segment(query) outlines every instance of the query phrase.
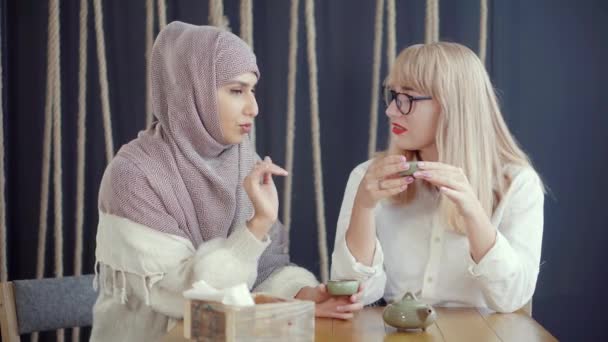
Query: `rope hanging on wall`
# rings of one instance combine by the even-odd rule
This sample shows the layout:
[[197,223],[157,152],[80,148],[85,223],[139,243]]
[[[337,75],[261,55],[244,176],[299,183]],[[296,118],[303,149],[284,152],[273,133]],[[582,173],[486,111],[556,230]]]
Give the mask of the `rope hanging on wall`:
[[321,275],[322,282],[327,282],[329,273],[328,264],[324,202],[322,164],[320,141],[320,123],[319,114],[317,68],[316,39],[314,0],[306,0],[305,6],[305,10],[307,41],[307,56],[309,67],[309,79],[311,110],[311,123],[313,150],[313,161],[317,220],[318,232],[318,243],[320,259]]
[[[247,43],[254,50],[253,39],[253,7],[252,0],[240,0],[240,35],[241,39]],[[250,137],[254,151],[256,146],[256,126],[254,121],[250,135]]]
[[219,28],[228,29],[228,21],[224,14],[224,5],[222,0],[209,0],[209,25],[219,27]]
[[[396,58],[397,51],[396,34],[396,5],[395,0],[387,0],[387,47],[386,51],[387,65],[387,73],[391,71],[393,65]],[[390,125],[386,126],[388,136],[390,137],[391,131]]]
[[395,61],[396,55],[396,7],[395,0],[387,0],[387,48],[386,52],[387,56],[387,69],[389,73]]
[[112,129],[110,109],[109,98],[109,92],[107,74],[107,69],[103,23],[103,12],[101,0],[93,0],[94,7],[95,27],[97,48],[97,52],[99,67],[99,78],[101,94],[101,102],[103,118],[104,133],[106,149],[106,154],[107,164],[113,158],[114,150],[112,135]]
[[378,106],[379,98],[380,80],[381,58],[381,52],[383,31],[384,9],[384,0],[376,0],[376,11],[375,18],[374,41],[372,76],[370,112],[369,136],[368,149],[368,158],[371,159],[376,151],[377,139],[378,115]]
[[479,50],[479,57],[482,63],[485,65],[486,58],[487,42],[488,15],[488,4],[487,0],[480,0],[480,27]]
[[[53,39],[55,48],[53,50],[53,60],[55,74],[53,80],[54,101],[53,120],[53,170],[54,204],[55,213],[54,214],[54,227],[55,237],[54,241],[55,269],[55,277],[63,277],[63,232],[62,234],[63,221],[62,202],[63,204],[62,177],[62,143],[61,118],[62,120],[61,87],[60,40],[59,25],[59,4],[52,6],[57,7],[56,14],[53,18],[53,32]],[[52,0],[51,2],[57,2],[60,0]]]
[[150,60],[154,42],[155,4],[157,5],[158,11],[158,21],[159,29],[161,30],[167,25],[166,12],[166,4],[165,0],[146,0],[146,18],[145,41],[146,79],[146,128],[151,126],[154,118],[152,98],[151,82],[149,78]]
[[425,31],[425,42],[428,43],[437,42],[439,39],[439,0],[427,0],[426,3]]
[[7,242],[6,211],[5,186],[5,170],[4,166],[5,162],[4,139],[4,126],[3,122],[4,118],[3,95],[2,45],[2,32],[0,26],[0,281],[4,282],[8,281]]
[[164,0],[158,0],[157,4],[158,8],[158,12],[159,30],[163,30],[167,24],[166,13],[166,1]]
[[[86,118],[86,87],[87,65],[88,17],[88,0],[81,0],[80,5],[80,18],[79,57],[78,114],[77,130],[78,128],[77,145],[77,166],[76,195],[75,240],[74,271],[74,275],[82,275],[83,231],[85,195],[85,172]],[[72,341],[76,342],[80,341],[80,328],[74,328],[72,334]]]
[[[54,207],[54,255],[55,277],[62,277],[64,272],[63,269],[63,214],[62,210],[63,202],[62,179],[62,163],[61,108],[61,75],[60,52],[59,5],[59,0],[53,0],[52,3],[57,2],[51,6],[54,8],[53,23],[53,39],[55,47],[53,50],[53,60],[55,74],[53,79],[54,97],[53,124],[53,173]],[[57,342],[63,342],[65,338],[63,328],[57,331]]]
[[48,34],[47,49],[47,72],[44,127],[43,138],[43,151],[42,166],[41,189],[41,198],[37,263],[36,278],[43,278],[45,271],[44,257],[46,250],[46,239],[48,224],[47,220],[48,212],[48,203],[50,172],[50,167],[52,140],[52,133],[56,103],[55,98],[56,96],[54,87],[57,74],[56,69],[58,65],[55,60],[59,44],[59,12],[58,0],[50,0],[49,7]]
[[48,224],[47,220],[48,212],[48,202],[49,188],[51,141],[52,117],[53,102],[52,98],[54,94],[53,90],[54,66],[51,62],[52,60],[51,27],[51,5],[49,9],[48,38],[47,43],[47,73],[46,86],[45,111],[42,148],[43,152],[41,170],[41,188],[40,190],[41,198],[39,214],[39,228],[37,252],[36,274],[36,278],[43,278],[45,271],[45,263],[44,257],[46,253],[46,240]]
[[240,0],[240,36],[253,50],[253,7],[252,0]]
[[154,0],[146,0],[146,17],[145,40],[145,50],[146,72],[146,78],[145,76],[146,84],[146,128],[150,127],[153,121],[153,108],[152,104],[151,83],[148,76],[150,69],[150,59],[153,45],[154,35]]
[[[36,274],[37,278],[43,278],[45,271],[45,265],[47,222],[51,151],[53,159],[54,214],[54,276],[63,277],[63,238],[62,229],[63,225],[62,206],[62,184],[61,117],[61,89],[60,66],[60,17],[59,0],[49,0],[47,55],[47,75],[45,107],[45,121],[43,137],[43,148],[41,205],[38,242],[37,267]],[[64,330],[57,330],[57,341],[64,341]],[[31,341],[38,341],[38,334],[32,334]]]
[[[289,173],[285,180],[285,185],[283,197],[283,222],[288,237],[290,236],[291,218],[292,196],[293,173],[294,155],[295,129],[295,114],[297,63],[298,37],[299,13],[299,0],[291,0],[289,39],[288,70],[287,98],[286,151],[286,169]],[[289,241],[286,247],[286,253],[289,249]]]
[[75,220],[76,224],[75,254],[74,275],[82,275],[82,241],[83,235],[85,179],[85,164],[86,158],[85,154],[86,134],[86,112],[87,68],[88,20],[88,0],[81,0],[80,6],[80,26],[79,49],[78,109],[77,120],[78,133],[77,138],[77,179],[76,202],[77,207]]

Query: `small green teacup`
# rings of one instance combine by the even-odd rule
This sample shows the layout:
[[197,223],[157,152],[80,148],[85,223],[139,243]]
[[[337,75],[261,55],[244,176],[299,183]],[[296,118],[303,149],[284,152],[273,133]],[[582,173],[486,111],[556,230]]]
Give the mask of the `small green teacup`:
[[400,177],[411,176],[416,172],[418,168],[417,166],[417,162],[409,162],[409,168],[408,170],[400,171],[398,174]]
[[352,295],[358,292],[359,284],[359,280],[331,280],[327,282],[327,286],[328,293],[334,296],[348,295]]

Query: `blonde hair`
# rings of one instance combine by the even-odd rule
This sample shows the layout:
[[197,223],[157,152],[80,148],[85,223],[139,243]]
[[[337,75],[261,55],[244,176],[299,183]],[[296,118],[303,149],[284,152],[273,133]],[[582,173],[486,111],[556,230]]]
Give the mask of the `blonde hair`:
[[[505,173],[504,166],[509,164],[532,167],[529,158],[519,146],[511,134],[502,116],[494,89],[484,66],[474,52],[461,44],[444,42],[437,42],[428,44],[417,44],[404,49],[397,58],[386,80],[388,84],[409,87],[432,97],[440,106],[440,112],[435,140],[438,154],[438,161],[461,168],[468,179],[484,210],[490,217],[508,188],[510,181]],[[439,204],[440,215],[449,226],[459,232],[463,232],[461,218],[452,202],[442,198]],[[391,142],[387,154],[403,154],[410,160],[416,160],[418,155],[417,151],[403,151]],[[410,187],[406,192],[395,198],[398,202],[406,203],[414,198],[417,186]]]

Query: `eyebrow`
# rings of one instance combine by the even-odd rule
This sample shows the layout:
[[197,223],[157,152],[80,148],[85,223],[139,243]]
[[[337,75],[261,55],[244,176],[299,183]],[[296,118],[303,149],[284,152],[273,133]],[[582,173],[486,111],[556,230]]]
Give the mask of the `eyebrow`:
[[[408,86],[402,87],[401,86],[397,88],[399,88],[403,91],[415,91],[412,87]],[[390,89],[395,89],[396,87],[394,85],[390,84],[385,84],[385,87],[392,88]]]
[[233,80],[228,82],[229,85],[239,85],[243,87],[255,87],[257,83],[253,85],[247,82],[237,80]]

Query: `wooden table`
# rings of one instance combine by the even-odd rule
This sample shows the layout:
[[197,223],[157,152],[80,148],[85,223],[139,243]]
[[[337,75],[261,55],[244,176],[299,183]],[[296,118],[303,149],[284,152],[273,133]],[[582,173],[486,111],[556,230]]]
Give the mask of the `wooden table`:
[[[384,324],[382,317],[383,307],[375,307],[367,308],[356,314],[355,318],[349,321],[319,318],[315,319],[315,341],[335,341],[366,342],[381,341],[385,342],[408,341],[440,341],[459,342],[512,341],[516,342],[551,341],[558,340],[523,311],[510,314],[487,314],[480,310],[468,308],[436,308],[437,316],[436,323],[427,328],[426,332],[418,331],[404,333]],[[178,342],[190,341],[183,337],[183,327],[181,322],[164,337],[163,342]]]

